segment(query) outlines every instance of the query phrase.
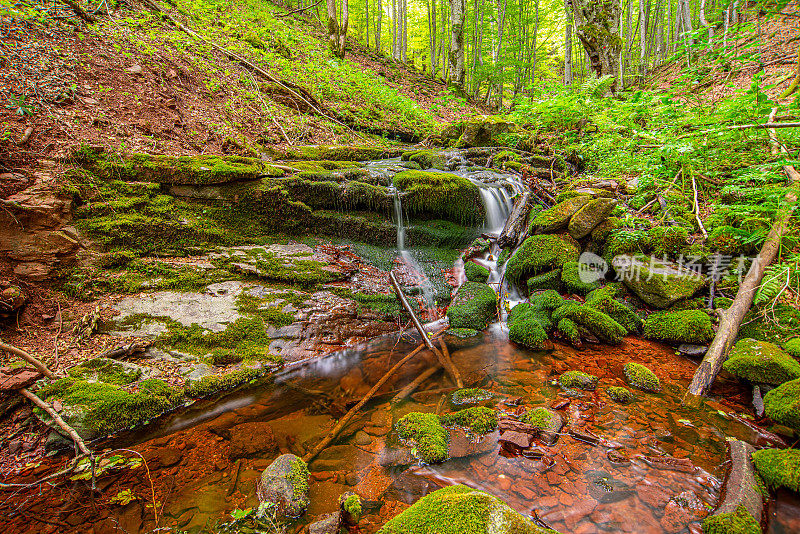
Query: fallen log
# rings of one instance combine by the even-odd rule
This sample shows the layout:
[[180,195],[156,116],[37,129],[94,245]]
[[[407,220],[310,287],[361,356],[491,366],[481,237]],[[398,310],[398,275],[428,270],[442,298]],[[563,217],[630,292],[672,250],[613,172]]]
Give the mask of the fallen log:
[[464,388],[463,383],[459,372],[448,355],[445,354],[434,346],[416,315],[402,292],[393,270],[391,271],[389,277],[393,288],[398,298],[406,311],[411,317],[414,326],[420,335],[426,347],[435,354],[440,364],[451,377],[455,385],[459,388]]
[[45,377],[55,380],[57,378],[53,372],[45,365],[42,362],[25,351],[16,347],[0,342],[0,350],[8,352],[21,357],[42,373]]
[[410,383],[401,389],[390,401],[393,404],[397,404],[408,397],[424,382],[439,371],[442,367],[437,365],[430,367],[427,369]]
[[[703,360],[697,369],[683,401],[684,404],[695,405],[699,403],[699,398],[709,390],[721,368],[737,336],[739,328],[745,315],[750,308],[766,269],[775,259],[778,253],[783,235],[787,228],[798,197],[791,191],[786,194],[784,205],[779,208],[775,221],[760,252],[753,262],[738,291],[730,308],[723,313],[719,328]],[[800,183],[800,174],[792,167],[787,165],[783,167],[790,180],[790,187]]]
[[507,220],[505,225],[498,239],[498,244],[501,248],[516,247],[519,242],[519,237],[526,229],[528,216],[532,208],[532,196],[529,190],[518,199],[514,206],[511,214]]
[[67,424],[58,414],[51,405],[40,398],[35,394],[26,389],[20,389],[20,393],[38,407],[45,411],[61,429],[63,429],[72,439],[82,454],[91,456],[91,453],[83,440],[72,427]]

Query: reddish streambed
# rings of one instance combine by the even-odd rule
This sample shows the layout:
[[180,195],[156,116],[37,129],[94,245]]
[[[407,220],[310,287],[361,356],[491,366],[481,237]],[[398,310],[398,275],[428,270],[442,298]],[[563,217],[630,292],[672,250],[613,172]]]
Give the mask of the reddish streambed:
[[[334,510],[343,491],[354,490],[366,501],[359,532],[369,534],[421,496],[443,485],[462,483],[495,494],[520,512],[539,518],[561,532],[700,532],[699,524],[716,503],[725,472],[726,435],[763,446],[755,431],[725,415],[729,412],[749,413],[749,392],[737,382],[720,378],[705,403],[695,410],[679,403],[696,365],[662,345],[628,337],[620,347],[596,346],[577,351],[559,344],[552,354],[537,353],[514,346],[496,324],[476,346],[449,349],[466,382],[495,392],[499,396],[481,403],[508,412],[572,402],[560,412],[566,421],[570,410],[577,425],[603,438],[604,443],[593,445],[563,434],[552,447],[536,442],[544,456],[530,459],[487,445],[488,452],[432,466],[382,466],[379,453],[385,446],[400,447],[392,423],[410,411],[456,410],[448,401],[453,385],[440,372],[427,381],[407,401],[392,405],[389,398],[433,362],[425,353],[408,363],[385,388],[387,394],[375,398],[311,464],[310,509],[288,532],[298,532],[318,516]],[[275,457],[288,451],[300,455],[322,438],[339,418],[398,360],[415,345],[390,337],[322,358],[277,375],[272,384],[196,404],[131,436],[139,444],[130,447],[146,458],[149,473],[142,467],[99,479],[96,493],[84,482],[50,488],[45,485],[25,490],[2,504],[6,532],[113,532],[119,527],[133,533],[155,529],[154,499],[160,527],[199,532],[230,519],[232,509],[258,506],[254,483]],[[622,366],[631,360],[648,366],[659,376],[665,389],[657,395],[635,391],[636,401],[626,407],[612,402],[604,392],[608,385],[625,385]],[[600,377],[598,390],[571,397],[551,383],[560,373],[574,368]],[[137,498],[125,505],[110,502],[112,497],[130,488]],[[789,532],[795,527],[771,515],[773,532]],[[55,461],[28,471],[25,478],[30,481],[55,466]],[[778,500],[779,517],[788,516],[796,503]],[[644,458],[671,457],[688,460],[667,465]],[[503,401],[519,397],[523,400],[518,408]]]

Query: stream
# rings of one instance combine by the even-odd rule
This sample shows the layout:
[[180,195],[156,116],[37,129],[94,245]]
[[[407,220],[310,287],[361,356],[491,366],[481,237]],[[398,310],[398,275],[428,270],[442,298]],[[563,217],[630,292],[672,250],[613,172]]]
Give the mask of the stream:
[[[340,494],[353,490],[363,498],[365,514],[357,532],[370,534],[406,507],[437,488],[460,483],[492,493],[523,514],[537,518],[562,532],[700,532],[700,524],[717,502],[725,474],[726,438],[731,436],[760,446],[761,436],[729,416],[729,412],[750,413],[748,391],[736,381],[721,378],[699,409],[680,405],[697,363],[658,343],[627,337],[620,346],[592,345],[577,350],[556,341],[554,352],[536,352],[511,344],[502,320],[471,340],[446,337],[452,358],[468,385],[487,389],[494,395],[477,403],[511,415],[537,407],[558,407],[567,425],[553,445],[536,440],[530,455],[500,445],[496,433],[476,442],[461,438],[451,440],[451,459],[441,465],[424,465],[414,460],[393,429],[394,422],[409,412],[455,411],[471,405],[453,405],[454,384],[441,370],[426,381],[406,400],[391,402],[397,392],[435,362],[433,355],[424,352],[401,368],[328,447],[311,462],[310,507],[286,532],[299,532],[322,515],[337,510]],[[153,495],[159,508],[160,525],[197,533],[229,520],[232,510],[258,507],[256,484],[265,468],[282,453],[305,454],[393,365],[418,344],[416,334],[389,335],[320,358],[302,361],[276,373],[268,384],[211,400],[199,401],[126,437],[150,464],[149,479],[137,478],[137,494]],[[499,234],[523,185],[512,176],[485,169],[469,168],[457,159],[450,170],[478,184],[486,211],[485,233]],[[626,386],[622,366],[632,360],[651,368],[663,382],[663,392],[654,394],[634,390],[635,401],[627,405],[616,404],[604,393],[607,386]],[[522,298],[502,285],[502,268],[496,261],[498,250],[494,249],[474,259],[490,270],[489,284],[505,297],[504,312]],[[406,223],[401,194],[393,189],[398,256],[424,277],[405,243]],[[601,385],[593,392],[562,390],[557,384],[558,375],[569,370],[579,370],[598,376]],[[391,181],[400,159],[367,163],[366,169]],[[595,434],[598,441],[581,441],[566,432],[570,424]],[[773,518],[770,532],[792,531]],[[422,281],[426,302],[433,303],[432,290]],[[796,505],[789,498],[783,505],[791,516]],[[458,261],[455,269],[463,283],[463,264]],[[658,460],[666,456],[683,460],[671,463]],[[130,477],[110,483],[120,485],[133,482]]]

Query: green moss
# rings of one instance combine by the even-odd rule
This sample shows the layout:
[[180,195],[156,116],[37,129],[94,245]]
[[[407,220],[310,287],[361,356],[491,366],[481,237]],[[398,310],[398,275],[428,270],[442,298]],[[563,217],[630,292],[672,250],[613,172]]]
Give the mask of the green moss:
[[526,239],[509,260],[506,266],[506,278],[515,283],[521,283],[531,276],[556,269],[561,269],[565,263],[578,260],[580,252],[578,244],[567,235],[548,234],[532,236]]
[[605,242],[612,232],[619,229],[622,225],[622,221],[617,217],[608,217],[591,231],[591,238],[593,242],[599,245]]
[[343,504],[343,508],[346,513],[350,515],[353,520],[358,521],[362,514],[362,505],[360,497],[357,495],[351,495],[345,499]]
[[437,415],[432,413],[412,412],[399,419],[395,426],[400,438],[408,442],[414,446],[421,460],[429,464],[444,462],[448,456],[448,442],[449,436],[447,431],[442,425]]
[[613,285],[610,284],[602,288],[593,291],[587,295],[585,304],[589,307],[604,313],[613,319],[622,326],[630,333],[636,333],[641,331],[643,324],[641,317],[629,307],[616,299],[617,291]]
[[546,290],[546,291],[532,295],[529,300],[532,308],[552,311],[564,304],[564,299],[554,290]]
[[534,350],[546,350],[552,348],[549,343],[548,332],[552,327],[552,323],[549,310],[542,306],[546,301],[546,296],[538,305],[522,303],[512,309],[507,319],[509,330],[509,340]]
[[749,339],[739,339],[731,350],[723,365],[724,369],[739,378],[754,383],[777,385],[800,377],[800,363],[784,352],[775,344]]
[[327,264],[318,261],[293,258],[287,260],[272,252],[262,250],[256,257],[256,267],[261,278],[274,281],[298,284],[302,286],[310,286],[335,280],[339,274],[323,269]]
[[447,311],[447,316],[452,328],[466,328],[478,330],[483,330],[497,315],[497,293],[488,285],[475,282],[467,282],[460,287]]
[[749,512],[740,504],[734,512],[712,515],[705,518],[702,524],[702,529],[704,534],[761,534],[761,528],[759,524]]
[[795,337],[783,343],[783,350],[787,353],[794,358],[800,358],[800,338]]
[[245,357],[241,354],[232,349],[218,348],[211,352],[209,359],[212,364],[218,366],[225,366],[242,362]]
[[553,290],[560,291],[562,286],[561,281],[561,274],[562,272],[559,268],[539,275],[533,276],[527,280],[528,293],[541,290]]
[[413,505],[389,521],[379,530],[377,534],[488,534],[492,532],[506,532],[510,534],[556,534],[555,531],[538,527],[521,515],[491,495],[462,485],[454,485],[437,490],[421,498]]
[[561,280],[567,292],[579,295],[585,295],[601,286],[598,281],[586,283],[581,280],[579,274],[580,264],[577,262],[565,262],[561,272]]
[[787,426],[796,430],[800,431],[800,379],[796,379],[785,383],[770,391],[764,397],[765,413],[775,422]]
[[568,389],[573,389],[594,390],[597,384],[598,379],[596,376],[580,371],[573,370],[563,373],[559,378],[559,382],[562,387]]
[[540,407],[532,410],[529,410],[520,417],[520,421],[530,425],[538,429],[545,429],[549,428],[551,421],[551,413],[545,408]]
[[397,152],[381,147],[334,145],[310,145],[308,146],[297,146],[282,148],[282,152],[276,155],[286,160],[319,160],[342,161],[364,161],[381,159],[399,154]]
[[654,255],[660,257],[669,256],[674,257],[684,252],[687,247],[688,229],[680,226],[660,226],[651,228],[648,233],[649,241],[652,246],[652,251]]
[[272,361],[278,363],[282,361],[280,357],[269,354],[268,349],[271,339],[267,334],[266,325],[261,317],[241,317],[227,326],[225,330],[218,332],[212,332],[205,329],[196,324],[186,326],[176,321],[167,320],[168,331],[157,338],[157,344],[196,354],[203,355],[216,349],[221,348],[233,351],[239,356],[246,360]]
[[591,195],[580,195],[568,199],[540,213],[532,219],[530,225],[532,229],[538,229],[542,232],[551,232],[565,228],[573,215],[592,200]]
[[396,174],[394,178],[394,185],[404,193],[402,200],[404,209],[411,214],[423,214],[464,224],[480,224],[483,220],[485,215],[483,206],[477,186],[465,178],[449,173],[428,172],[407,170]]
[[683,311],[667,311],[654,313],[648,316],[644,324],[644,338],[675,343],[707,344],[713,339],[715,335],[709,315],[702,310],[685,310]]
[[470,407],[454,413],[441,415],[439,419],[443,426],[455,426],[467,428],[472,432],[476,434],[485,434],[491,432],[496,429],[498,425],[497,413],[489,407]]
[[61,415],[85,437],[96,437],[109,434],[141,424],[184,403],[184,395],[161,380],[153,379],[144,380],[137,385],[137,391],[131,392],[110,384],[65,378],[56,381],[38,391],[39,396],[47,400],[58,399],[65,408]]
[[650,369],[643,365],[633,362],[625,363],[624,372],[628,383],[633,387],[649,392],[661,392],[661,384],[659,379]]
[[491,272],[487,268],[472,261],[467,261],[464,265],[464,272],[467,279],[472,282],[486,283]]
[[580,345],[581,341],[580,332],[577,323],[566,317],[559,320],[557,324],[557,330],[571,345],[576,346]]
[[478,335],[479,331],[474,329],[466,328],[449,328],[444,332],[457,338],[464,339],[470,338]]
[[564,318],[569,318],[579,325],[587,329],[605,343],[614,344],[619,344],[627,333],[626,329],[605,313],[585,305],[581,305],[572,301],[566,301],[563,305],[553,311],[552,319],[556,324]]
[[511,252],[510,249],[507,248],[502,250],[501,251],[497,258],[497,265],[500,266],[505,265],[506,261],[507,262]]
[[490,399],[494,396],[492,392],[484,389],[474,388],[463,388],[454,392],[452,396],[452,403],[457,405],[462,404],[473,404],[485,400]]
[[297,458],[292,464],[287,474],[286,478],[293,491],[293,495],[295,499],[302,499],[307,495],[309,488],[309,482],[310,474],[306,462],[299,458]]
[[186,395],[195,398],[202,398],[220,392],[232,389],[247,383],[256,379],[260,376],[260,372],[255,369],[246,368],[240,369],[224,375],[212,375],[204,376],[201,380],[193,382],[186,387]]
[[771,489],[786,488],[795,492],[800,492],[800,449],[762,449],[753,453],[752,458],[754,465],[762,479]]
[[625,387],[615,386],[611,386],[606,389],[606,392],[609,397],[616,402],[622,404],[628,404],[634,400],[634,396],[632,392]]
[[609,262],[615,257],[622,254],[635,254],[648,252],[651,248],[648,234],[644,231],[634,230],[619,229],[611,232],[606,238],[602,257]]
[[95,381],[118,385],[126,385],[136,381],[140,378],[142,372],[140,368],[133,366],[127,366],[121,362],[106,358],[93,358],[71,368],[67,371],[71,378]]
[[98,261],[98,265],[105,268],[118,268],[126,266],[138,257],[134,252],[125,250],[115,250],[102,255]]

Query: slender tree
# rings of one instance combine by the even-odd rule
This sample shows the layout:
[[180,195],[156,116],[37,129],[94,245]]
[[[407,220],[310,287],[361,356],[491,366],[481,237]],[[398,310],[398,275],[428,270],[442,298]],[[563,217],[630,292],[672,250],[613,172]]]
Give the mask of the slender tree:
[[564,0],[565,14],[566,18],[564,43],[565,55],[564,84],[569,87],[573,82],[573,64],[572,41],[573,11],[570,0]]
[[449,64],[449,83],[459,91],[463,93],[464,88],[465,70],[465,58],[464,33],[466,4],[465,0],[450,0],[450,20],[451,24],[450,37]]
[[349,16],[349,11],[348,0],[342,0],[342,6],[341,23],[339,20],[338,5],[336,0],[327,0],[326,4],[327,10],[327,20],[329,44],[331,51],[335,57],[343,59],[345,54],[345,47]]

